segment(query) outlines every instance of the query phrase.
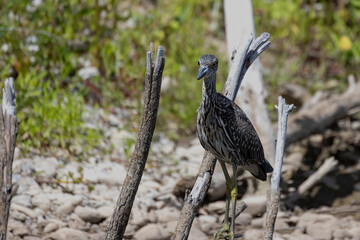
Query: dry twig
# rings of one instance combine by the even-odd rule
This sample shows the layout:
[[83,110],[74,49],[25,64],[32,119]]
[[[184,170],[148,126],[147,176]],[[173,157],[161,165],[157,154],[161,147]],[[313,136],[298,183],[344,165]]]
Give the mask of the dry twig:
[[125,181],[120,194],[111,220],[109,224],[106,238],[107,240],[122,239],[129,220],[130,214],[138,187],[139,186],[148,155],[155,126],[159,103],[161,84],[163,70],[165,65],[164,50],[162,46],[159,47],[155,58],[154,66],[152,62],[152,44],[151,49],[147,53],[145,84],[145,91],[143,107],[143,112],[138,135],[135,147]]
[[3,94],[2,111],[0,114],[0,240],[5,240],[7,232],[7,226],[9,215],[10,206],[12,197],[16,194],[17,187],[12,184],[12,168],[14,153],[18,131],[19,122],[16,116],[16,98],[14,90],[13,82],[12,78],[5,80],[5,88]]
[[272,240],[276,218],[278,210],[280,198],[280,192],[279,188],[281,176],[281,171],[282,167],[286,136],[287,121],[289,112],[295,109],[294,104],[288,105],[285,103],[285,99],[279,96],[277,110],[278,108],[278,128],[276,150],[274,170],[272,174],[271,181],[271,188],[267,194],[267,205],[266,226],[264,236],[264,240]]

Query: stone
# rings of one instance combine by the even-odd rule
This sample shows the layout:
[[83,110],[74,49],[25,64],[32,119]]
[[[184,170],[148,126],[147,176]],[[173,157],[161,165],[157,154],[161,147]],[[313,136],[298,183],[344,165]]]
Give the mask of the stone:
[[62,228],[52,233],[46,237],[45,238],[45,239],[60,240],[88,240],[89,238],[88,234],[82,231],[74,229],[68,228]]
[[25,240],[40,240],[42,239],[34,236],[26,236],[22,239]]
[[15,236],[17,236],[21,237],[29,234],[29,230],[27,226],[21,222],[14,220],[9,220],[8,225],[8,231],[12,232]]
[[242,213],[241,213],[239,217],[236,220],[236,224],[238,224],[242,226],[245,226],[250,225],[253,218],[251,214],[250,213],[246,213],[244,212]]
[[299,221],[297,225],[297,227],[305,227],[307,234],[315,239],[322,240],[332,239],[332,232],[336,229],[337,229],[339,225],[338,220],[334,216],[327,214],[317,214],[309,212],[307,212],[300,216]]
[[101,207],[100,207],[96,209],[99,213],[100,214],[104,217],[107,218],[112,216],[114,209],[114,207],[108,206],[103,206]]
[[265,218],[263,217],[261,218],[256,218],[252,219],[251,224],[252,227],[255,228],[263,228],[265,225]]
[[28,208],[14,203],[12,203],[11,206],[11,210],[13,211],[17,211],[22,213],[26,215],[31,218],[35,219],[37,216],[36,212],[31,209]]
[[[149,217],[150,214],[155,215],[154,214],[154,211],[152,211],[148,214],[146,214],[140,209],[136,207],[137,208],[133,208],[131,212],[131,223],[139,228],[142,227],[150,222]],[[154,222],[157,222],[157,216],[155,213],[156,218]]]
[[26,207],[31,208],[32,206],[31,200],[31,196],[27,195],[15,195],[12,199],[12,203],[13,203]]
[[157,220],[158,218],[159,222],[169,222],[174,220],[178,220],[180,213],[181,212],[177,209],[170,207],[165,207],[165,208],[158,210],[155,211],[157,215]]
[[359,240],[360,238],[360,226],[356,226],[358,227],[351,228],[348,232],[350,236],[351,234],[352,239],[354,239]]
[[286,240],[295,240],[293,239],[300,240],[316,240],[310,236],[307,235],[299,232],[294,231],[294,233],[290,234],[285,234],[283,235]]
[[72,203],[68,202],[70,203],[65,203],[61,205],[57,208],[56,212],[61,215],[67,215],[73,212],[75,208],[75,207]]
[[225,201],[218,201],[210,203],[207,207],[208,212],[212,213],[221,214],[225,212]]
[[41,157],[37,157],[33,159],[33,163],[34,169],[36,172],[42,176],[49,177],[55,177],[57,172],[57,168],[58,162],[56,158],[54,157],[47,157],[45,158]]
[[88,222],[95,224],[97,224],[103,221],[105,218],[104,216],[94,209],[89,207],[84,207],[78,206],[77,208],[76,206],[75,212],[83,221]]
[[200,226],[200,229],[204,232],[210,232],[212,230],[217,228],[218,226],[216,217],[209,215],[200,215],[198,218]]
[[248,229],[244,234],[244,240],[248,240],[263,239],[263,230],[255,229]]
[[198,227],[194,226],[193,225],[190,231],[188,239],[191,240],[207,240],[209,239],[207,235],[201,231]]
[[248,207],[247,207],[244,212],[249,213],[253,216],[256,217],[262,216],[265,213],[266,209],[266,197],[264,196],[250,196],[252,197],[247,197],[242,200],[247,204]]
[[104,232],[97,232],[99,233],[89,234],[89,240],[99,240],[106,239],[106,233]]
[[47,224],[44,229],[44,233],[50,233],[55,231],[59,229],[59,225],[58,224],[54,222],[51,222]]
[[277,218],[275,224],[275,231],[280,231],[286,229],[290,228],[289,227],[289,224],[287,222],[288,219],[281,218]]
[[170,239],[170,233],[164,229],[164,227],[160,225],[156,224],[149,224],[141,228],[134,234],[134,238],[138,240],[165,240]]
[[336,229],[333,233],[334,240],[342,240],[346,238],[352,238],[352,237],[348,230],[342,229]]
[[34,196],[31,200],[32,205],[41,209],[44,211],[49,211],[51,207],[51,203],[49,198],[48,198],[46,194],[41,194]]
[[318,240],[331,240],[332,238],[332,231],[335,229],[330,226],[326,225],[322,223],[313,223],[313,224],[308,226],[306,229],[307,234]]

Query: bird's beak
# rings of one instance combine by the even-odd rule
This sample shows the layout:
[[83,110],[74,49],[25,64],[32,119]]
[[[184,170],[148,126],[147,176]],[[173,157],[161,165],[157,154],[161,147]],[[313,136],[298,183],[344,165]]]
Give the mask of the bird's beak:
[[200,66],[197,77],[197,80],[200,80],[202,78],[208,73],[209,69],[208,67],[204,66]]

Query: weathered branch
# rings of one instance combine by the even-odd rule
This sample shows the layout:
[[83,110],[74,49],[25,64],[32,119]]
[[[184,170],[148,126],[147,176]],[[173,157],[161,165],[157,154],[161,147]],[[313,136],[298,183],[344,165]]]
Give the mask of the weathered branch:
[[287,137],[287,145],[291,144],[308,136],[315,133],[322,133],[325,129],[338,120],[343,118],[347,116],[352,109],[360,107],[360,82],[350,89],[341,95],[333,97],[330,99],[323,101],[316,105],[306,111],[301,111],[295,114],[289,118],[288,130]]
[[152,61],[152,45],[150,50],[147,54],[145,84],[145,90],[143,108],[143,112],[138,135],[135,147],[125,181],[120,194],[111,220],[109,224],[106,239],[109,240],[122,239],[129,220],[130,214],[138,187],[139,186],[148,155],[155,126],[159,103],[161,84],[163,70],[165,65],[164,50],[162,46],[159,47],[157,52],[154,67]]
[[0,113],[0,240],[5,240],[6,238],[8,218],[9,218],[9,213],[12,196],[16,193],[17,188],[13,186],[12,181],[12,167],[17,134],[18,134],[18,127],[19,123],[16,114],[16,98],[13,83],[14,83],[12,78],[5,80],[5,88],[3,92],[2,113]]
[[288,207],[292,207],[294,202],[297,200],[316,184],[326,175],[331,171],[338,165],[338,161],[333,157],[329,157],[331,158],[326,159],[319,169],[303,182],[293,194],[289,196],[285,202],[285,203]]
[[[199,209],[202,204],[207,191],[208,191],[210,185],[216,162],[216,158],[208,152],[205,152],[197,178],[193,188],[189,194],[185,199],[183,207],[174,233],[171,239],[178,240],[184,240],[188,238],[193,221]],[[225,96],[234,101],[235,98],[243,77],[246,71],[250,66],[254,59],[262,53],[267,48],[270,43],[269,40],[271,34],[264,33],[254,41],[252,36],[246,41],[240,44],[238,48],[232,65],[230,69],[229,75],[223,91]]]
[[267,194],[267,205],[266,226],[264,236],[264,240],[272,240],[276,218],[278,210],[280,198],[280,192],[279,188],[281,176],[281,172],[283,163],[283,158],[286,139],[287,120],[289,112],[295,109],[294,104],[288,105],[285,103],[285,99],[279,96],[277,110],[278,108],[278,128],[277,139],[275,160],[274,169],[271,179],[271,188]]

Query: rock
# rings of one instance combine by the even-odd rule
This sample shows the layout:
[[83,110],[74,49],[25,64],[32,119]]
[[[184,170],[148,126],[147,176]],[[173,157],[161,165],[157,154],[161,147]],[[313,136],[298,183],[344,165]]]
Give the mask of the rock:
[[192,240],[207,240],[209,239],[206,234],[203,233],[198,227],[194,226],[193,226],[190,231],[189,238],[187,239]]
[[252,227],[255,228],[263,228],[265,225],[265,218],[263,217],[261,218],[256,218],[252,219],[251,224]]
[[84,207],[78,206],[77,208],[76,206],[75,212],[80,218],[86,222],[91,222],[89,223],[97,224],[103,221],[105,218],[104,216],[94,209],[89,207]]
[[181,212],[177,209],[169,207],[165,207],[165,208],[158,210],[155,211],[157,216],[157,218],[159,221],[160,222],[169,222],[174,220],[178,220],[180,213]]
[[40,240],[42,239],[34,236],[26,236],[22,239],[25,240]]
[[263,230],[253,229],[248,229],[250,230],[246,230],[246,232],[244,234],[244,240],[248,240],[263,239]]
[[225,212],[225,201],[218,201],[210,203],[207,207],[208,212],[212,213],[221,214]]
[[106,239],[106,233],[104,232],[97,232],[99,233],[89,234],[90,239],[89,237],[89,240],[97,240]]
[[29,234],[29,230],[27,226],[21,222],[14,220],[9,220],[8,225],[8,231],[12,232],[15,236],[17,236],[21,237]]
[[56,231],[57,232],[52,233],[46,237],[45,238],[45,239],[60,240],[88,240],[89,238],[88,234],[79,230],[68,228],[62,228]]
[[61,215],[67,215],[73,212],[75,208],[75,207],[72,203],[68,202],[70,203],[65,203],[61,205],[57,208],[56,212]]
[[17,211],[22,213],[26,215],[31,218],[35,219],[37,216],[37,214],[33,210],[23,206],[13,203],[11,204],[11,208],[13,211]]
[[26,177],[14,174],[13,176],[13,180],[14,184],[16,182],[19,186],[17,193],[18,195],[24,194],[32,196],[34,196],[42,192],[42,190],[38,183],[35,181],[33,177]]
[[266,209],[266,197],[264,196],[254,196],[250,197],[247,197],[242,200],[247,204],[248,207],[247,207],[244,212],[250,213],[251,215],[255,217],[257,216],[261,216],[265,213]]
[[314,238],[316,237],[317,240],[331,240],[332,238],[332,231],[335,229],[330,226],[326,225],[322,223],[313,223],[313,224],[308,226],[306,229],[306,231],[308,235],[313,237]]
[[348,231],[349,235],[351,235],[352,239],[356,240],[354,239],[359,240],[360,238],[360,226],[356,226],[358,227],[355,227],[351,229]]
[[84,175],[84,179],[90,181],[94,183],[99,183],[97,182],[113,185],[122,185],[124,182],[126,175],[126,170],[124,166],[115,162],[105,161],[106,162],[101,162],[90,166],[84,167],[83,173]]
[[217,222],[215,217],[210,215],[202,215],[198,217],[198,218],[200,225],[200,229],[204,232],[210,232],[212,230],[217,228],[218,226]]
[[236,223],[242,226],[245,226],[250,225],[250,224],[252,220],[253,219],[251,214],[250,213],[246,213],[245,212],[241,213],[239,217],[236,219]]
[[47,157],[45,158],[41,157],[37,157],[33,159],[33,164],[35,171],[41,175],[41,176],[50,177],[55,177],[56,175],[58,162],[56,158],[52,157]]
[[[137,208],[133,208],[131,212],[131,220],[132,224],[138,227],[138,228],[142,227],[150,222],[148,217],[149,217],[150,214],[146,214],[140,209],[136,207]],[[156,217],[154,218],[156,218],[154,222],[157,222],[157,216],[155,213]],[[154,211],[149,212],[153,214],[154,214]]]
[[32,207],[31,200],[31,196],[27,195],[15,195],[12,199],[12,203],[13,203],[26,207],[30,208]]
[[49,198],[48,198],[46,194],[41,194],[34,196],[31,201],[32,205],[41,209],[44,211],[49,211],[51,207],[51,203]]
[[134,238],[138,240],[166,240],[170,238],[170,236],[169,232],[165,230],[163,226],[156,224],[148,224],[140,229],[134,234]]
[[277,218],[275,224],[275,231],[280,231],[286,229],[290,228],[289,227],[289,224],[287,223],[287,219],[281,218]]
[[285,234],[284,237],[286,240],[295,240],[293,239],[300,240],[316,240],[310,236],[309,236],[297,231],[295,231],[291,234]]
[[328,214],[316,214],[308,212],[299,217],[299,221],[297,227],[305,227],[307,234],[315,239],[322,240],[332,239],[332,232],[336,229],[337,229],[339,224],[337,219],[333,216]]
[[352,237],[348,230],[342,229],[336,229],[333,233],[334,240],[342,240],[346,238],[352,238]]
[[22,222],[26,220],[27,216],[24,214],[20,212],[14,211],[13,210],[10,214],[11,217],[15,219],[13,220],[17,220]]
[[53,222],[52,222],[50,223],[49,223],[45,226],[44,231],[44,233],[50,233],[55,231],[59,229],[59,225],[57,223]]
[[99,213],[100,214],[104,217],[107,218],[112,216],[114,209],[114,207],[108,206],[103,206],[101,207],[100,207],[96,209]]

